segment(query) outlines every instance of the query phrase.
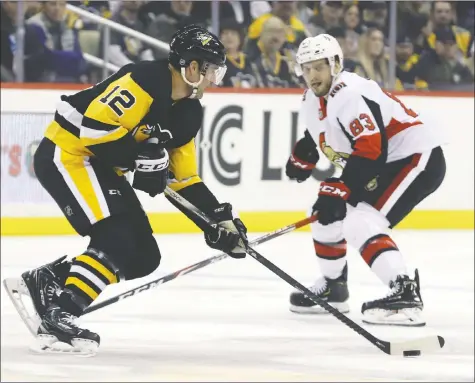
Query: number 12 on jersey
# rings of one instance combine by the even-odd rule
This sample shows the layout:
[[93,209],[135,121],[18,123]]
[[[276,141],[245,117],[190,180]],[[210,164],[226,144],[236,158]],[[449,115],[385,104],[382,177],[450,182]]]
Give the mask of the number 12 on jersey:
[[100,99],[100,102],[108,105],[119,117],[123,115],[124,112],[123,109],[129,109],[135,104],[136,100],[134,96],[126,89],[119,90],[121,91],[111,99],[109,99],[121,86],[117,85],[106,95]]

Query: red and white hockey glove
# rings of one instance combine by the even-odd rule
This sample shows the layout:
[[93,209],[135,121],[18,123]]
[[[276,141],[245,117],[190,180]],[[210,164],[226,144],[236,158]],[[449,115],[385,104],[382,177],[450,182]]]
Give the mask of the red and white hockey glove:
[[322,183],[321,182],[317,201],[313,206],[313,213],[318,212],[318,221],[323,225],[328,225],[335,222],[343,220],[346,216],[347,209],[346,207],[346,203],[351,193],[349,188],[344,183],[344,182],[337,178],[329,178]]
[[308,132],[307,130],[304,137],[297,142],[290,157],[286,165],[286,175],[292,180],[296,180],[300,183],[309,178],[319,159],[319,155],[315,143]]

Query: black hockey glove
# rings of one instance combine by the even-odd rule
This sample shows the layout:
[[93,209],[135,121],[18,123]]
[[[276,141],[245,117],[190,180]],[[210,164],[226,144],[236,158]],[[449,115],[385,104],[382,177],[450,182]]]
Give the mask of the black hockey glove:
[[208,246],[214,249],[220,250],[226,253],[233,258],[244,258],[246,255],[244,248],[248,243],[247,234],[247,229],[234,211],[229,203],[223,203],[211,213],[208,215],[218,223],[218,229],[213,229],[211,228],[205,232],[205,240]]
[[346,216],[347,209],[346,206],[346,202],[350,195],[350,190],[339,178],[329,178],[321,183],[317,201],[313,206],[313,214],[318,213],[318,222],[325,226],[335,222],[343,220]]
[[292,153],[289,158],[286,165],[286,175],[292,180],[296,180],[300,183],[309,178],[319,159],[319,155],[315,143],[308,132],[307,130],[304,137],[297,142]]
[[135,173],[133,183],[132,185],[134,189],[141,190],[147,193],[152,197],[154,197],[158,194],[163,193],[167,185],[168,176],[169,158],[168,152],[157,144],[155,137],[146,141],[141,149],[135,162]]

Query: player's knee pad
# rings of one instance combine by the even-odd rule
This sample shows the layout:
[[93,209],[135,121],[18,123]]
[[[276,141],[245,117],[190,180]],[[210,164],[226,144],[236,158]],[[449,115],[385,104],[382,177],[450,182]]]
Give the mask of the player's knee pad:
[[343,232],[342,228],[344,227],[342,221],[333,223],[329,225],[322,225],[317,221],[311,224],[312,237],[316,241],[323,243],[336,243],[344,239]]
[[109,217],[94,224],[90,232],[90,243],[88,248],[99,252],[105,254],[108,260],[119,270],[121,277],[126,276],[126,269],[130,258],[133,258],[137,250],[137,244],[132,227],[126,215],[118,215]]
[[365,203],[360,203],[354,208],[349,210],[347,216],[343,221],[342,230],[343,235],[349,245],[353,247],[358,251],[366,241],[376,235],[386,232],[390,224],[386,217],[377,210]]
[[161,260],[161,256],[158,245],[153,235],[153,232],[147,217],[143,211],[133,213],[129,216],[129,220],[133,228],[134,237],[137,245],[135,256],[128,259],[128,263],[125,269],[126,277],[127,280],[143,277],[148,275],[157,269]]
[[[318,220],[310,224],[313,239],[319,242],[326,243],[337,243],[343,239],[342,226],[342,222],[336,222],[332,224],[324,226],[319,223]],[[312,207],[308,212],[308,216],[312,215]]]
[[158,268],[161,260],[161,254],[157,243],[151,232],[149,235],[143,235],[139,238],[137,251],[136,255],[133,259],[129,259],[129,263],[125,270],[125,278],[129,280],[146,276],[150,274]]

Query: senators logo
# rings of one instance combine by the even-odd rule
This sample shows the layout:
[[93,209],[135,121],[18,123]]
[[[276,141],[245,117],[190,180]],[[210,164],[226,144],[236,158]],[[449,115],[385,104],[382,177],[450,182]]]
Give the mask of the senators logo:
[[329,160],[331,162],[336,166],[341,169],[345,167],[349,154],[341,152],[336,152],[331,146],[327,145],[325,139],[325,135],[324,133],[320,133],[319,141],[320,147],[320,148],[325,155]]

